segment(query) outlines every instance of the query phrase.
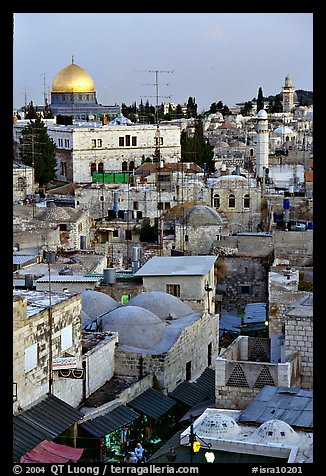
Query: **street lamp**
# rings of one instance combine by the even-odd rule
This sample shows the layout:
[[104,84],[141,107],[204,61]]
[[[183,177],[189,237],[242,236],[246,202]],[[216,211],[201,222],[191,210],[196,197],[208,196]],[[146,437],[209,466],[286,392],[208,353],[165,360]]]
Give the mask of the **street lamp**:
[[[190,415],[190,431],[189,435],[190,451],[190,460],[192,464],[193,462],[193,453],[198,453],[201,447],[209,449],[205,453],[205,458],[208,464],[209,463],[213,463],[215,459],[215,455],[213,451],[211,451],[211,444],[206,442],[194,432],[193,421],[193,417],[194,416]],[[204,444],[206,446],[202,446],[200,442],[197,440],[201,440]]]

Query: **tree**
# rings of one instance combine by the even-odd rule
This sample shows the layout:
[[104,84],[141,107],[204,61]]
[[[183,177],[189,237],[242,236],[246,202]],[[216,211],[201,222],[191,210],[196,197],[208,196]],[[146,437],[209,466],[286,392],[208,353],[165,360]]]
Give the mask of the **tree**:
[[39,116],[37,118],[29,123],[22,131],[20,142],[20,155],[23,163],[30,166],[34,165],[35,173],[35,181],[39,183],[41,186],[46,185],[49,181],[54,179],[56,175],[56,148],[54,143],[47,133],[47,128]]
[[187,118],[192,118],[190,117],[196,118],[197,116],[197,105],[195,102],[195,98],[189,97],[187,103]]
[[248,116],[252,110],[252,107],[253,105],[251,101],[247,101],[244,103],[244,107],[241,108],[240,113],[241,114],[244,116]]
[[26,106],[24,111],[25,113],[25,119],[35,119],[39,117],[39,115],[37,112],[37,108],[35,108],[32,101],[30,101],[30,103]]
[[193,136],[190,136],[184,131],[181,132],[181,162],[194,162],[203,168],[206,163],[206,169],[209,173],[214,171],[213,148],[208,142],[204,136],[203,129],[203,123],[201,117],[196,121],[195,128],[195,132]]
[[262,109],[264,109],[264,100],[262,88],[260,87],[258,91],[257,106],[257,113]]

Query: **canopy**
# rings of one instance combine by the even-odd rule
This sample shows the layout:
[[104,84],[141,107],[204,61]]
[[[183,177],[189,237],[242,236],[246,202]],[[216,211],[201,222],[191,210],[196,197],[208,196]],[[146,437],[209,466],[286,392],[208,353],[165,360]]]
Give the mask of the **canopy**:
[[77,462],[80,458],[85,448],[74,448],[66,445],[58,444],[48,440],[42,440],[35,448],[21,456],[20,463],[60,463]]

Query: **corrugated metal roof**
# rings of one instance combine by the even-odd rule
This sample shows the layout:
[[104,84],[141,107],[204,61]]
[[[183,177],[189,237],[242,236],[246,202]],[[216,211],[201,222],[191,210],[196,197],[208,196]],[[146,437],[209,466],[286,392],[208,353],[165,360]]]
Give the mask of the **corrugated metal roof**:
[[208,399],[215,398],[215,373],[213,369],[207,367],[199,377],[193,382],[185,381],[179,384],[169,395],[177,400],[190,406],[193,406]]
[[41,441],[45,439],[52,440],[84,416],[81,412],[53,395],[49,395],[44,398],[35,405],[18,416],[14,416],[13,452],[14,460],[18,458],[23,454],[35,447]]
[[243,321],[246,323],[261,322],[265,322],[266,320],[266,303],[262,302],[258,303],[250,303],[245,306],[244,317]]
[[121,406],[117,407],[104,415],[99,416],[93,419],[82,422],[79,426],[91,434],[96,437],[102,437],[123,426],[135,420],[141,416],[138,413],[122,404]]
[[194,382],[184,381],[177,386],[169,395],[175,399],[190,406],[196,405],[196,404],[204,401],[207,397],[207,393],[196,385]]
[[13,255],[13,265],[20,265],[28,262],[33,260],[35,263],[37,259],[37,256],[33,255]]
[[129,406],[151,418],[157,419],[173,407],[177,403],[172,399],[153,388],[149,388],[141,394],[129,402],[128,403]]
[[241,422],[249,422],[261,424],[271,419],[279,419],[287,423],[292,426],[309,429],[313,429],[313,392],[308,390],[303,390],[299,388],[265,386],[240,415],[238,421]]
[[135,276],[168,276],[175,275],[173,276],[188,275],[207,275],[214,264],[218,256],[185,256],[163,257],[155,256],[146,262],[135,274]]
[[[51,283],[62,282],[93,282],[91,283],[96,282],[99,280],[97,277],[87,277],[78,275],[72,276],[74,275],[51,275]],[[49,278],[48,276],[44,276],[36,280],[36,283],[45,283],[49,282]]]

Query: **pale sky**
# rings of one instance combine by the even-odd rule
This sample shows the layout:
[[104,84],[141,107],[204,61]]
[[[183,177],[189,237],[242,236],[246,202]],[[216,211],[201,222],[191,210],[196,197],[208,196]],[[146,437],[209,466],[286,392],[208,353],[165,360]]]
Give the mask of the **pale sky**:
[[14,13],[13,74],[13,107],[20,107],[32,100],[35,106],[44,104],[44,91],[49,99],[53,78],[64,67],[71,63],[72,54],[76,64],[85,69],[93,79],[99,103],[108,105],[146,101],[156,105],[156,70],[165,72],[158,73],[159,103],[166,102],[185,103],[190,96],[195,98],[199,111],[207,110],[212,102],[221,101],[230,107],[239,102],[250,100],[258,95],[258,88],[262,87],[264,96],[273,95],[281,92],[286,74],[290,75],[295,89],[313,91],[313,13]]

